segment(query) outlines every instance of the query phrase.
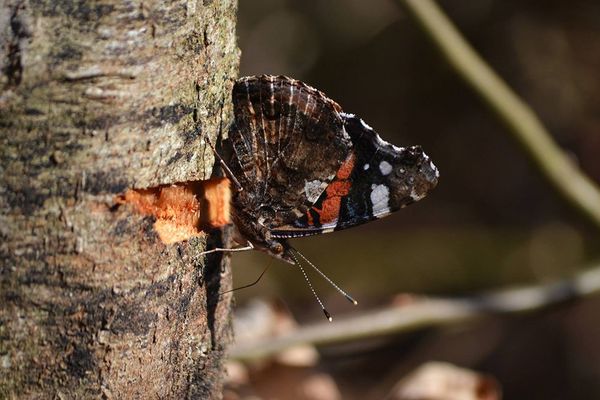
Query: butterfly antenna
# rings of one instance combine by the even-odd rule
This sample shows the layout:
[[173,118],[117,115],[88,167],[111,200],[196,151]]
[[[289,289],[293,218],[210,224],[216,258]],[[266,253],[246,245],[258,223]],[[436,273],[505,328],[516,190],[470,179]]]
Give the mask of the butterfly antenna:
[[[293,255],[294,251],[297,254],[313,268],[319,274],[331,285],[341,294],[349,301],[355,305],[359,303],[345,291],[336,284],[326,275],[309,260],[301,253],[297,249],[291,248]],[[294,257],[295,261],[297,259]]]
[[329,312],[325,308],[323,303],[317,294],[309,278],[301,264],[295,255],[294,252],[290,252],[290,253],[293,258],[295,262],[295,265],[298,266],[302,273],[309,287],[317,301],[321,307],[323,312],[328,320],[331,322],[332,318]]
[[270,261],[260,274],[256,280],[251,283],[225,291],[219,293],[219,295],[223,295],[228,293],[247,288],[251,287],[257,284],[261,279],[270,267],[273,264]]

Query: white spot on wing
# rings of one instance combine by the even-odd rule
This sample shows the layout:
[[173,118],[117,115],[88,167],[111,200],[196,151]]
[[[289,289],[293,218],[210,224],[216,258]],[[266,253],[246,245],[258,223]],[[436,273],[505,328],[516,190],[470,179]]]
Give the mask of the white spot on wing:
[[370,194],[371,204],[372,202],[373,215],[376,217],[390,212],[389,207],[389,189],[386,185],[382,184],[377,185],[373,184],[371,187],[372,190]]
[[316,202],[316,201],[322,192],[323,188],[323,182],[322,182],[318,180],[314,180],[312,181],[306,181],[305,184],[304,191],[308,200],[312,203]]
[[392,170],[392,168],[391,164],[384,160],[380,162],[379,167],[381,174],[385,176],[389,175]]
[[365,171],[369,169],[370,167],[370,166],[367,162],[363,167],[363,168]]

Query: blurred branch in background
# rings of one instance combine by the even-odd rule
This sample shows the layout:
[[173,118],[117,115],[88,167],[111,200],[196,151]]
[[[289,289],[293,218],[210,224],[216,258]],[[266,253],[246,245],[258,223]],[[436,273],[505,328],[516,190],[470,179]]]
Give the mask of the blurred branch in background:
[[584,174],[579,169],[557,145],[530,107],[522,101],[470,46],[433,0],[396,0],[417,23],[460,76],[486,103],[508,127],[510,131],[547,179],[572,205],[584,213],[594,225],[600,228],[600,191],[593,181]]
[[230,358],[236,360],[250,360],[268,357],[290,348],[308,344],[315,345],[338,344],[354,340],[406,332],[424,327],[469,322],[493,314],[513,314],[538,311],[560,303],[600,292],[600,264],[590,269],[580,273],[572,278],[551,284],[544,284],[492,292],[478,296],[459,299],[411,297],[412,301],[407,304],[393,306],[383,309],[371,311],[364,315],[345,319],[334,319],[334,323],[326,322],[305,326],[288,334],[273,338],[271,337],[236,345],[230,349]]

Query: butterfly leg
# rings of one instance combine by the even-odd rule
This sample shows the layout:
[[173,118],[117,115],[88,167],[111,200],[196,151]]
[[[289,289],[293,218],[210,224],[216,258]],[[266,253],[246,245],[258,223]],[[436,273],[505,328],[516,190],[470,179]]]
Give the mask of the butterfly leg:
[[239,252],[251,250],[255,249],[251,242],[248,241],[246,246],[234,248],[216,248],[206,251],[200,253],[201,255],[212,254],[210,253],[221,252]]
[[218,159],[221,166],[225,171],[228,176],[234,183],[238,191],[242,191],[243,188],[237,179],[224,160],[213,145],[210,140],[210,139],[206,133],[204,133],[204,137],[206,142],[211,149],[215,157]]

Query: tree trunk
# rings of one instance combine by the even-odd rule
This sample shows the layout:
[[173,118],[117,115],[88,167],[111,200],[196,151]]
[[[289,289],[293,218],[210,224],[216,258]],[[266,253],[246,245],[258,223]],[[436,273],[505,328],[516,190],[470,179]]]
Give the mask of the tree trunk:
[[[214,139],[230,118],[230,92],[240,55],[235,43],[236,1],[125,1],[9,0],[0,4],[0,155],[2,174],[0,181],[0,398],[221,398],[224,349],[230,338],[229,318],[230,296],[218,294],[231,286],[227,261],[217,254],[206,259],[199,254],[205,247],[204,237],[165,246],[154,232],[151,218],[137,215],[130,206],[116,205],[114,198],[128,188],[143,188],[209,178],[214,158],[209,148],[204,146],[203,132]],[[207,239],[219,241],[227,239],[215,234]]]

